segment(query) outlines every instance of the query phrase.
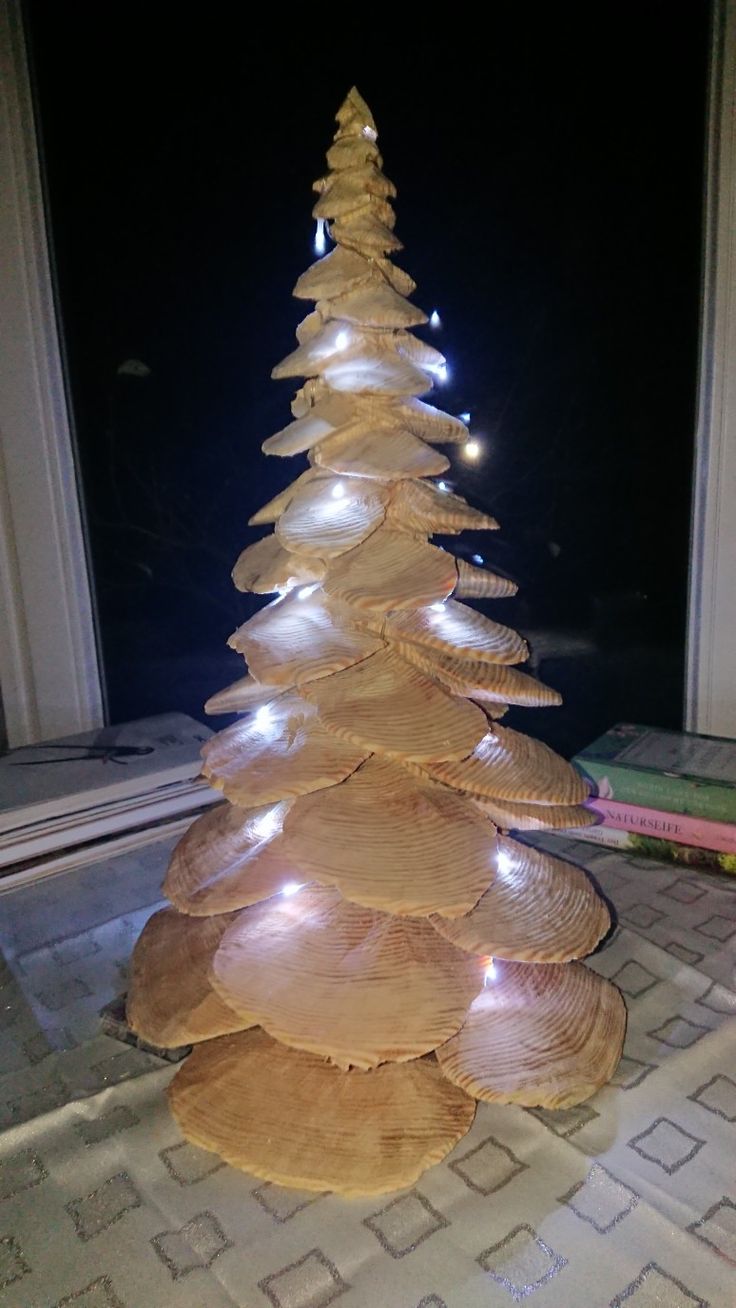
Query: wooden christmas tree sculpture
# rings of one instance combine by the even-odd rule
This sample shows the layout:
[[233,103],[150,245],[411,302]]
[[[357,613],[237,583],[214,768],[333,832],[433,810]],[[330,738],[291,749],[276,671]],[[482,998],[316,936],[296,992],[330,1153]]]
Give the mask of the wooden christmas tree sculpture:
[[411,334],[427,317],[408,300],[415,283],[388,258],[400,247],[371,112],[354,89],[343,105],[314,210],[336,246],[297,281],[295,296],[317,303],[297,329],[298,348],[274,369],[274,378],[306,378],[292,405],[293,421],[263,444],[268,455],[307,455],[307,469],[250,520],[274,530],[242,553],[233,572],[239,589],[276,597],[238,630],[229,642],[246,660],[249,674],[210,701],[209,710],[244,714],[205,746],[205,774],[228,800],[195,822],[174,852],[164,889],[173,906],[153,916],[136,946],[128,1015],[133,1028],[156,1045],[197,1045],[170,1086],[172,1110],[187,1138],[262,1179],[351,1195],[410,1186],[427,1166],[442,1159],[470,1127],[478,1100],[555,1108],[580,1103],[611,1077],[620,1056],[626,1013],[617,989],[575,960],[591,952],[610,926],[607,909],[581,871],[509,837],[508,832],[584,825],[586,787],[574,769],[545,746],[499,723],[508,706],[558,704],[558,695],[518,669],[528,652],[519,635],[460,601],[510,596],[514,584],[429,542],[429,537],[498,525],[435,481],[450,465],[437,446],[467,442],[466,425],[421,400],[445,366],[441,354]]

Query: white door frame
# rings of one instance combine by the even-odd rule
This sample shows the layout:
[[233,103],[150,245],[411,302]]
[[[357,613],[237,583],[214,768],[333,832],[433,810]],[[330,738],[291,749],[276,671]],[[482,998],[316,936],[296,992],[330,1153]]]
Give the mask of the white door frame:
[[704,259],[697,431],[696,438],[691,545],[687,659],[686,728],[705,733],[736,738],[736,0],[716,0],[712,42],[704,237]]
[[0,608],[0,690],[10,746],[89,729],[103,724],[103,698],[94,627],[91,588],[55,313],[33,111],[19,0],[0,0],[0,261]]
[[[11,745],[94,727],[103,723],[103,695],[95,635],[90,579],[55,316],[36,139],[19,0],[0,0],[0,174],[7,180],[0,198],[0,467],[0,598],[5,610],[0,626],[0,685],[9,741]],[[708,733],[736,736],[736,122],[736,0],[715,0],[710,91],[700,369],[695,462],[687,648],[686,727]]]

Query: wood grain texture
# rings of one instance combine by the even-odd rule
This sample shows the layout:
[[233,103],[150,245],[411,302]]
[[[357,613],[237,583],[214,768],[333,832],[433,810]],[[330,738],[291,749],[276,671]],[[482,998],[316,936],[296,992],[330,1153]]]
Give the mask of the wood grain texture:
[[445,654],[439,651],[401,641],[396,647],[402,657],[424,671],[456,694],[469,696],[476,700],[530,706],[547,706],[562,703],[559,693],[528,675],[509,665],[468,660]]
[[297,584],[308,584],[322,579],[325,573],[326,566],[323,560],[305,555],[300,556],[286,550],[274,535],[269,535],[242,550],[231,573],[237,590],[262,594],[273,593]]
[[208,978],[210,965],[224,933],[233,920],[232,915],[204,918],[197,921],[185,918],[173,909],[166,908],[156,913],[148,921],[136,944],[133,955],[126,1015],[131,1029],[144,1040],[162,1048],[174,1048],[244,1029],[254,1024],[248,1017],[229,1008],[213,989]]
[[313,707],[294,695],[286,694],[243,721],[235,724],[207,741],[203,749],[203,771],[210,784],[222,790],[228,800],[242,807],[251,808],[296,797],[327,786],[333,786],[347,777],[366,759],[369,751],[338,739],[321,725]]
[[384,648],[384,642],[378,636],[359,630],[351,624],[345,612],[326,601],[321,592],[307,587],[298,589],[280,601],[267,606],[237,630],[227,643],[244,656],[253,674],[264,684],[279,687],[296,686],[339,671]]
[[483,986],[484,961],[456,948],[420,918],[397,917],[348,903],[335,889],[307,886],[287,898],[280,896],[241,912],[224,935],[211,965],[211,983],[226,1005],[255,1019],[271,1036],[290,1046],[322,1055],[342,1068],[372,1068],[385,1061],[404,1062],[434,1050],[460,1028],[470,1004]]
[[450,695],[436,683],[390,650],[382,650],[348,669],[302,687],[302,694],[317,708],[322,724],[340,737],[391,758],[418,761],[464,759],[483,738],[487,730],[487,719],[480,709],[466,700]]
[[384,629],[386,638],[393,642],[405,641],[439,651],[450,656],[491,663],[514,664],[524,661],[528,656],[526,641],[514,631],[453,600],[448,600],[441,609],[423,607],[411,612],[392,614]]
[[404,429],[398,428],[387,431],[376,430],[367,419],[358,421],[338,430],[314,446],[314,459],[318,467],[338,473],[369,477],[388,482],[408,477],[438,476],[450,467],[447,457]]
[[388,522],[393,526],[424,534],[456,534],[466,529],[481,530],[494,530],[499,527],[495,519],[471,507],[462,497],[440,490],[430,483],[419,480],[403,481],[393,489],[387,513]]
[[581,805],[558,805],[542,803],[529,803],[507,801],[499,798],[485,798],[478,796],[472,796],[473,803],[484,813],[503,831],[530,831],[574,829],[595,824],[597,817],[592,812]]
[[380,1194],[412,1185],[427,1167],[442,1160],[473,1124],[475,1102],[443,1077],[435,1061],[424,1059],[402,1064],[386,1063],[371,1071],[345,1073],[316,1055],[287,1048],[258,1030],[200,1045],[176,1074],[169,1091],[172,1111],[184,1136],[195,1145],[217,1152],[228,1163],[262,1179],[290,1187],[353,1196]]
[[493,881],[469,914],[450,920],[434,915],[431,920],[436,929],[448,940],[473,954],[483,954],[503,959],[533,963],[560,963],[583,957],[592,952],[610,927],[610,916],[605,904],[583,871],[571,864],[499,835],[495,855]]
[[198,916],[227,913],[271,897],[295,880],[288,860],[279,849],[278,840],[289,805],[282,803],[246,810],[228,803],[219,805],[205,813],[192,824],[174,849],[163,886],[163,892],[181,913]]
[[421,765],[436,779],[455,788],[485,796],[520,802],[534,801],[551,804],[576,805],[588,797],[588,784],[570,764],[545,745],[509,728],[494,726],[469,757],[463,761]]
[[294,868],[302,870],[296,880],[313,880],[337,886],[345,899],[400,915],[427,915],[436,911],[450,917],[468,912],[487,888],[494,873],[495,828],[481,816],[473,804],[449,790],[410,775],[405,768],[373,757],[342,784],[296,801],[285,820],[282,842]]
[[272,686],[264,685],[248,674],[211,696],[204,705],[205,712],[212,715],[253,710],[273,700],[278,694]]
[[379,613],[407,609],[414,610],[417,605],[426,605],[441,601],[451,594],[457,581],[455,560],[446,552],[422,540],[415,540],[383,525],[362,544],[329,564],[323,582],[324,592],[358,609]]
[[297,554],[332,559],[352,549],[372,534],[384,520],[390,491],[375,480],[354,477],[342,478],[327,475],[317,478],[298,491],[277,522],[275,530],[281,544],[287,549]]
[[427,315],[403,296],[398,294],[381,276],[377,281],[372,281],[335,297],[328,302],[326,306],[329,317],[363,326],[394,329],[406,328],[427,323]]
[[503,598],[513,596],[518,590],[516,583],[509,579],[495,574],[489,570],[469,564],[464,560],[457,558],[458,583],[454,593],[456,598]]
[[495,975],[471,1006],[464,1027],[436,1052],[443,1074],[469,1094],[488,1102],[512,1103],[528,1107],[569,1108],[585,1100],[610,1079],[619,1061],[626,1027],[626,1008],[616,987],[581,964],[530,964],[499,961],[495,965]]

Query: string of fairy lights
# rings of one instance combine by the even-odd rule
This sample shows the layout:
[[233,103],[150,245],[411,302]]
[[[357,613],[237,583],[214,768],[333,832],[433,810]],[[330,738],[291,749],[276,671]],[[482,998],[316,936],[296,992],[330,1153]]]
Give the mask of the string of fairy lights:
[[[252,822],[252,831],[258,840],[269,840],[278,829],[283,816],[282,805],[276,804]],[[273,708],[270,704],[260,706],[250,719],[249,728],[257,735],[269,735],[275,728]],[[314,251],[320,258],[327,253],[329,231],[326,220],[321,218],[317,220],[314,238]],[[472,435],[461,447],[462,456],[469,462],[476,462],[483,454],[483,444],[476,436]],[[351,341],[351,330],[345,326],[338,331],[329,351],[346,349]],[[444,358],[441,363],[426,368],[441,385],[449,381],[450,371]],[[327,506],[327,511],[338,509],[346,493],[344,484],[339,480],[331,489],[332,503]],[[497,875],[503,876],[512,873],[512,861],[505,852],[497,851]],[[307,884],[288,880],[278,893],[285,899],[291,899]],[[435,620],[446,622],[450,616],[443,600],[429,605]],[[484,985],[497,978],[497,963],[491,956],[485,959]],[[296,588],[296,600],[306,600],[319,589],[319,582]],[[431,331],[442,331],[442,319],[436,307],[429,315],[428,324]],[[466,411],[457,415],[467,428],[470,424],[471,414]],[[440,491],[449,492],[451,487],[444,479],[435,483]],[[280,588],[276,603],[284,599],[292,588]],[[472,562],[481,566],[485,561],[481,554],[473,554]]]
[[[315,252],[320,258],[327,253],[329,228],[326,220],[320,217],[316,222],[313,246]],[[471,435],[469,440],[461,446],[461,453],[466,462],[475,463],[484,455],[484,444],[476,435]],[[450,369],[445,359],[436,365],[425,365],[425,370],[430,372],[441,385],[447,383],[450,378]],[[428,322],[430,329],[434,331],[442,330],[442,320],[439,312],[435,307],[429,315]],[[347,348],[351,338],[347,331],[340,331],[335,339],[334,347],[339,350]],[[466,411],[456,415],[467,427],[471,421],[471,414]],[[447,483],[440,480],[437,484],[440,490],[449,490]]]

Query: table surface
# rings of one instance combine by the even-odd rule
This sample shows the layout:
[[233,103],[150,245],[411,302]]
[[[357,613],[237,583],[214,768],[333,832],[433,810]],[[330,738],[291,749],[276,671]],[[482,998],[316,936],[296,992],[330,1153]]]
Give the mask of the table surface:
[[732,945],[736,935],[736,878],[713,877],[545,836],[535,841],[587,867],[615,907],[619,927],[590,964],[622,988],[630,1012],[625,1052],[613,1083],[579,1108],[555,1112],[480,1104],[473,1128],[444,1163],[425,1173],[412,1191],[358,1201],[284,1190],[239,1172],[183,1141],[166,1107],[164,1091],[176,1068],[99,1034],[98,1010],[124,988],[129,952],[147,917],[161,904],[160,885],[169,850],[165,843],[5,893],[0,903],[0,1305],[22,1308],[328,1308],[513,1308],[732,1308],[736,1301],[736,1010]]

